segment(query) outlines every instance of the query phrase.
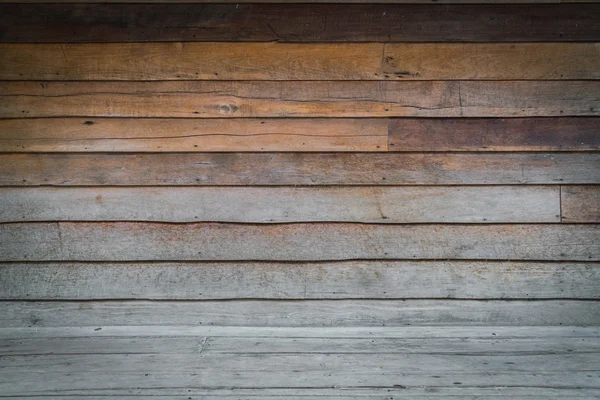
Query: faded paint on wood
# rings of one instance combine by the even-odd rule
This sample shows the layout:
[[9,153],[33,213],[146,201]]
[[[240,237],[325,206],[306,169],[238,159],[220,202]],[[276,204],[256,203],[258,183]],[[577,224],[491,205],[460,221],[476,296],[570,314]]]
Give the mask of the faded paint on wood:
[[353,222],[408,223],[441,222],[454,223],[529,222],[560,222],[560,191],[558,186],[420,187],[317,187],[313,188],[267,187],[189,187],[57,188],[0,188],[0,222],[26,221],[127,221],[198,222],[206,221],[219,222],[275,223],[284,222]]
[[387,44],[381,43],[351,44],[221,43],[178,43],[59,44],[0,44],[0,79],[24,81],[31,80],[297,80],[528,80],[600,79],[600,45],[595,43],[455,44]]
[[58,117],[182,117],[195,118],[228,117],[389,117],[396,116],[431,117],[460,117],[595,116],[600,114],[600,81],[422,81],[416,82],[378,81],[318,81],[231,81],[227,82],[209,81],[157,81],[145,82],[0,82],[0,118]]
[[102,223],[60,222],[56,223],[17,223],[0,225],[0,256],[2,261],[147,261],[174,260],[238,261],[249,260],[282,261],[288,260],[313,261],[361,259],[396,259],[551,260],[600,261],[600,225],[523,224],[465,225],[397,225],[334,223],[290,224],[244,224],[198,223],[185,224],[110,222]]
[[563,298],[599,299],[600,263],[487,262],[447,262],[349,261],[320,263],[258,263],[254,262],[216,263],[56,263],[29,264],[17,263],[0,264],[0,299],[22,300],[159,299],[171,300],[238,299],[397,299],[401,298],[516,299]]
[[596,302],[571,300],[510,301],[494,300],[479,301],[473,300],[342,300],[264,301],[254,300],[232,301],[69,301],[42,302],[30,301],[3,302],[0,311],[0,326],[5,328],[16,327],[78,327],[89,326],[95,329],[105,327],[138,326],[168,327],[169,331],[179,331],[178,325],[193,326],[235,326],[243,331],[244,327],[322,327],[380,327],[435,326],[451,330],[453,326],[462,326],[474,329],[485,326],[501,329],[510,326],[598,326],[600,322],[600,309]]
[[84,4],[0,4],[0,15],[6,16],[0,22],[0,42],[49,42],[58,43],[81,42],[213,41],[346,42],[484,42],[597,41],[600,28],[600,7],[596,4],[497,5],[489,4],[432,6],[428,4],[316,4],[309,6],[291,3],[271,4]]
[[600,118],[563,117],[561,118],[446,118],[442,119],[432,118],[395,118],[390,120],[389,143],[389,151],[540,151],[585,151],[600,150]]
[[269,151],[387,151],[388,123],[386,119],[341,119],[337,118],[293,119],[200,119],[94,118],[90,119],[72,118],[42,118],[38,119],[0,119],[0,152],[206,152]]
[[563,221],[568,222],[596,223],[600,222],[600,186],[561,186],[562,210],[562,217]]
[[249,185],[472,185],[496,184],[500,185],[521,184],[600,184],[600,153],[481,153],[477,154],[461,153],[454,154],[384,153],[238,153],[164,154],[0,154],[0,186],[30,186],[45,185],[68,186],[92,186],[215,185],[244,186]]

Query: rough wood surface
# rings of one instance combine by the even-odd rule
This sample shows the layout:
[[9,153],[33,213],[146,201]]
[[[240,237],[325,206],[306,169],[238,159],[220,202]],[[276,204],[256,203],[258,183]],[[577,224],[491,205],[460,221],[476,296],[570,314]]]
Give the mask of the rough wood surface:
[[199,118],[222,117],[373,117],[407,116],[428,117],[454,117],[583,116],[600,115],[600,81],[415,81],[411,82],[383,81],[285,81],[235,81],[92,82],[0,82],[0,118],[56,117],[67,116],[94,117],[188,117]]
[[354,44],[218,43],[180,43],[59,44],[0,44],[0,79],[5,80],[210,80],[525,80],[600,79],[600,45],[595,43],[453,44],[390,44],[378,43]]
[[300,151],[387,151],[388,120],[370,118],[352,119],[330,118],[292,119],[163,119],[128,118],[42,118],[38,119],[0,119],[0,152],[173,152]]
[[39,264],[17,263],[0,264],[0,299],[25,300],[154,299],[176,300],[261,299],[398,299],[402,298],[515,299],[548,299],[557,298],[599,299],[600,263],[484,262],[449,262],[349,261],[321,263],[103,263],[45,263]]
[[17,223],[0,225],[0,261],[144,261],[177,260],[236,261],[253,260],[276,261],[310,261],[364,259],[424,259],[567,260],[600,261],[600,225],[521,224],[465,225],[393,225],[338,223],[270,224],[241,224],[197,223],[185,224],[112,222],[100,223],[85,223],[62,222],[58,223]]
[[563,186],[561,189],[561,199],[562,217],[563,221],[568,222],[595,223],[600,221],[600,186]]
[[93,221],[226,222],[269,223],[278,222],[358,222],[405,223],[444,222],[448,223],[537,222],[560,222],[560,195],[558,186],[406,187],[317,187],[313,188],[267,187],[229,187],[77,188],[0,188],[0,222],[53,221]]
[[0,154],[0,186],[56,185],[60,186],[189,185],[406,185],[525,184],[600,184],[600,153],[481,153],[477,154],[459,153],[455,154],[349,153],[235,153],[173,154]]
[[289,3],[285,4],[70,4],[0,4],[0,42],[135,42],[158,41],[245,41],[316,42],[320,41],[351,42],[475,42],[598,41],[600,29],[600,7],[596,4],[556,5],[453,5],[439,6],[407,4],[398,5],[388,4],[314,4],[310,6]]
[[390,120],[389,143],[389,151],[591,151],[600,149],[600,118],[564,117],[562,118],[438,118],[395,118]]
[[346,300],[287,300],[274,301],[244,300],[240,301],[88,301],[82,302],[64,301],[46,302],[26,301],[2,302],[0,309],[0,324],[3,328],[30,327],[79,327],[88,326],[104,330],[106,326],[136,326],[151,325],[177,332],[179,328],[171,325],[202,326],[235,326],[242,330],[247,326],[260,327],[347,327],[377,327],[436,326],[451,330],[453,326],[477,327],[484,326],[598,326],[600,322],[600,308],[597,301],[561,300],[509,300]]

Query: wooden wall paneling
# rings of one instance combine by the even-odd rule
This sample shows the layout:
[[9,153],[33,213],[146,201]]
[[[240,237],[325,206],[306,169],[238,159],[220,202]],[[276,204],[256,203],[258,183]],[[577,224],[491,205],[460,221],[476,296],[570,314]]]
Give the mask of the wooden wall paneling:
[[436,151],[591,151],[600,150],[600,119],[581,117],[561,117],[557,118],[398,118],[390,119],[389,138],[389,150],[398,152],[407,151],[421,151],[425,152]]
[[269,80],[527,80],[600,79],[600,46],[596,43],[450,44],[441,43],[411,44],[356,43],[350,44],[212,43],[128,43],[106,44],[0,44],[0,79],[5,80]]
[[600,223],[600,186],[561,186],[561,197],[562,217],[563,221],[567,222]]
[[600,261],[600,225],[582,224],[577,225],[555,224],[392,225],[340,223],[255,224],[199,223],[185,224],[110,222],[99,223],[75,222],[41,223],[16,223],[0,225],[0,261],[150,261],[173,260],[240,261],[249,260],[282,261],[288,260],[313,261],[362,259],[402,259],[547,260]]
[[600,263],[511,262],[419,261],[348,261],[344,262],[309,263],[238,262],[232,263],[196,262],[186,263],[4,263],[0,264],[0,300],[98,300],[123,299],[186,300],[251,299],[383,299],[436,298],[477,299],[600,299],[600,293],[597,289],[600,272]]
[[560,192],[558,186],[406,187],[317,187],[313,188],[267,187],[182,187],[64,188],[0,188],[0,222],[23,221],[132,221],[199,222],[203,221],[261,223],[298,222],[328,222],[427,223],[435,222],[462,223],[527,222],[531,223],[560,222]]
[[594,116],[600,114],[600,81],[458,81],[381,82],[365,81],[325,82],[277,81],[217,82],[169,81],[163,82],[0,82],[0,118],[7,118],[76,116],[81,117],[181,117],[201,118],[220,117],[355,117],[387,117],[398,116],[443,117]]
[[129,154],[0,154],[0,186],[34,186],[43,185],[66,186],[102,186],[193,185],[197,186],[214,185],[246,186],[251,185],[470,185],[495,184],[500,185],[523,184],[600,184],[600,154],[594,153],[365,153],[205,153],[187,154],[183,153]]
[[0,42],[46,42],[61,43],[84,42],[246,41],[313,42],[483,42],[598,41],[600,34],[600,7],[596,4],[471,4],[434,6],[427,4],[289,4],[108,4],[30,4],[22,3],[0,4]]
[[36,119],[0,119],[0,152],[207,152],[292,151],[386,151],[388,140],[388,121],[384,119],[365,118],[357,119],[327,118],[293,119],[233,119],[127,118],[40,118]]

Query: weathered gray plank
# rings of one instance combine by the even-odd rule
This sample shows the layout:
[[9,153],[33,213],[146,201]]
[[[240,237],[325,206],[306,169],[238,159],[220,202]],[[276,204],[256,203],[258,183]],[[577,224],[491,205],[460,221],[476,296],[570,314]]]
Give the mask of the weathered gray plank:
[[480,186],[480,187],[319,187],[312,188],[268,187],[162,187],[144,188],[140,187],[106,188],[0,188],[0,222],[23,221],[93,221],[236,222],[264,223],[271,222],[328,222],[428,223],[531,222],[560,222],[560,191],[558,186]]
[[417,153],[223,153],[174,154],[162,153],[158,154],[0,154],[0,186],[30,186],[41,185],[78,186],[89,185],[98,186],[195,185],[229,185],[233,186],[256,185],[452,185],[479,184],[600,184],[600,153],[457,153],[451,154]]
[[600,225],[523,224],[465,225],[396,225],[340,223],[280,224],[243,224],[197,223],[184,224],[111,222],[95,223],[60,222],[56,223],[16,223],[0,225],[0,261],[148,261],[175,260],[236,261],[253,260],[276,261],[302,261],[368,259],[458,259],[567,260],[600,261]]
[[387,150],[388,123],[386,119],[363,118],[359,119],[347,119],[339,118],[233,119],[149,118],[35,118],[31,119],[0,119],[0,151],[5,152],[213,152],[229,151],[383,151]]
[[597,301],[555,300],[504,301],[446,300],[333,300],[269,301],[248,300],[244,301],[91,301],[79,302],[67,301],[45,302],[27,301],[1,302],[0,307],[0,327],[71,327],[90,326],[96,329],[112,325],[135,326],[204,325],[223,325],[240,327],[249,326],[288,327],[417,326],[555,326],[561,325],[592,326],[600,325],[600,308]]
[[600,186],[561,186],[561,195],[562,219],[566,222],[572,222],[591,223],[600,222]]
[[323,263],[150,263],[100,264],[88,263],[0,264],[0,299],[47,300],[128,299],[285,299],[458,298],[481,299],[495,298],[514,299],[565,298],[600,299],[600,263],[480,262],[446,262],[350,261]]

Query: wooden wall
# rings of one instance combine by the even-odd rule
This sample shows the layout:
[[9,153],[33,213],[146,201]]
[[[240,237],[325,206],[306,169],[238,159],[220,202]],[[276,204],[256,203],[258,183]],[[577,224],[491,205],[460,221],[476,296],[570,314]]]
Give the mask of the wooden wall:
[[0,323],[2,327],[136,325],[363,326],[445,325],[598,325],[600,321],[600,122],[600,4],[454,5],[406,4],[22,4],[0,4]]

